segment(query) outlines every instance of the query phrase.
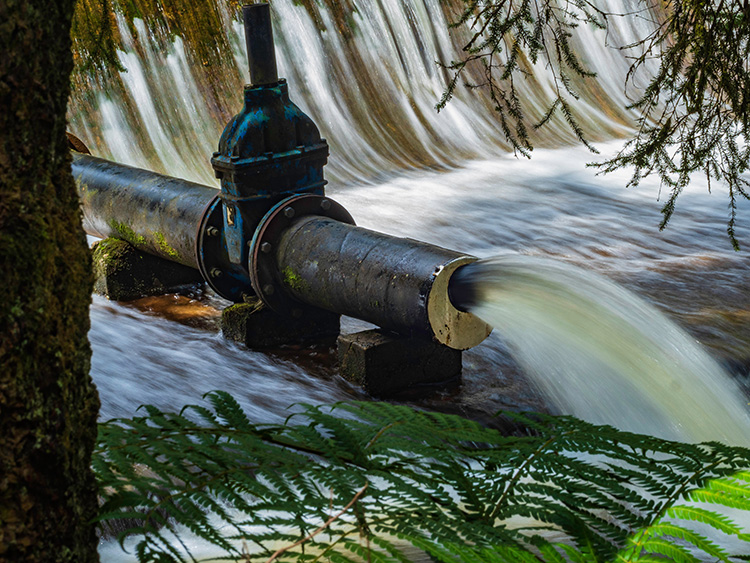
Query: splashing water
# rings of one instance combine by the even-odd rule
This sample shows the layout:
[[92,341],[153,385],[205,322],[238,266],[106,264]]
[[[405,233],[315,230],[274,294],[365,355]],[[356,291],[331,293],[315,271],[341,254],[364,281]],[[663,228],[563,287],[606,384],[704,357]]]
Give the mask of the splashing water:
[[597,275],[561,262],[530,256],[509,256],[487,260],[476,265],[477,304],[471,311],[493,326],[508,342],[517,360],[560,411],[596,423],[611,424],[623,429],[684,441],[716,440],[735,445],[750,446],[750,416],[741,392],[712,358],[678,326],[635,294]]
[[[707,320],[727,311],[740,320],[750,305],[742,284],[750,270],[746,256],[723,251],[724,201],[688,193],[668,233],[656,233],[660,206],[649,193],[621,190],[625,180],[582,177],[578,169],[591,156],[569,149],[535,151],[534,165],[497,156],[505,146],[491,104],[475,92],[460,88],[451,104],[438,115],[433,111],[448,78],[433,61],[457,59],[467,30],[448,31],[446,14],[456,2],[432,0],[354,0],[339,5],[351,8],[351,33],[341,36],[332,4],[277,0],[273,2],[280,75],[288,78],[294,101],[313,118],[331,144],[331,161],[327,168],[332,194],[369,227],[485,255],[493,247],[554,254],[634,277],[629,283],[652,283],[650,299],[706,328]],[[677,327],[637,297],[601,278],[559,263],[519,256],[486,262],[480,288],[485,301],[475,312],[488,320],[511,345],[518,359],[559,410],[596,422],[688,441],[712,439],[748,446],[748,416],[741,396],[714,361]],[[223,70],[208,69],[223,80],[220,86],[209,84],[200,67],[190,63],[180,38],[165,52],[137,19],[133,35],[119,19],[125,50],[119,55],[128,72],[116,74],[115,85],[73,92],[70,115],[71,129],[85,140],[97,155],[206,183],[214,183],[208,161],[226,121],[239,109],[246,65],[242,27],[225,13],[225,31],[232,47]],[[235,393],[256,421],[283,418],[291,401],[328,402],[349,398],[355,392],[331,378],[330,368],[312,369],[270,354],[249,351],[209,334],[95,298],[92,313],[93,374],[102,393],[103,416],[128,416],[142,402],[177,408],[210,389],[223,388]],[[601,32],[580,27],[577,41],[597,79],[574,85],[582,94],[577,109],[597,140],[623,134],[629,122],[622,86],[630,62],[620,50],[605,48]],[[452,399],[461,408],[487,403],[487,412],[520,404],[505,379],[506,351],[496,339],[465,354],[464,385]],[[549,98],[551,79],[543,63],[528,69],[535,78],[520,90],[525,103],[542,111]],[[703,330],[703,336],[741,348],[750,337],[721,321],[718,330]],[[625,19],[613,29],[607,41],[625,45],[642,35],[638,19]],[[553,123],[538,139],[548,146],[566,145],[573,137],[563,123]],[[112,541],[101,549],[103,561],[132,560]],[[612,11],[627,11],[617,2],[601,3]],[[700,282],[708,272],[713,277],[710,291]],[[431,167],[451,170],[444,174],[422,170]]]

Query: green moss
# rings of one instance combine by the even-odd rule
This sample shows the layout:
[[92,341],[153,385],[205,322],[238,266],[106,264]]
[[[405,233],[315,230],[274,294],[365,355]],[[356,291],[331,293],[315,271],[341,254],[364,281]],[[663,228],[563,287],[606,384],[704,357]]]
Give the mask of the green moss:
[[78,194],[81,199],[87,201],[94,197],[99,191],[95,188],[90,186],[84,182],[80,182],[76,179],[76,185],[78,190]]
[[95,292],[114,300],[130,300],[143,296],[164,293],[179,285],[201,281],[201,277],[198,271],[191,268],[137,249],[129,243],[121,239],[109,238],[98,242],[92,247],[93,265],[96,277]]
[[110,237],[97,242],[92,248],[93,263],[95,271],[95,275],[102,275],[108,272],[115,271],[119,271],[125,262],[130,256],[133,250],[131,245],[127,242],[123,240]]
[[306,281],[298,274],[293,271],[289,266],[283,270],[283,282],[291,289],[295,291],[304,291],[308,289],[308,285]]
[[164,236],[161,232],[155,232],[154,237],[158,245],[162,252],[171,257],[176,259],[179,256],[176,250],[167,243]]
[[146,246],[146,238],[138,234],[125,224],[112,220],[109,223],[110,227],[119,234],[121,238],[135,246]]

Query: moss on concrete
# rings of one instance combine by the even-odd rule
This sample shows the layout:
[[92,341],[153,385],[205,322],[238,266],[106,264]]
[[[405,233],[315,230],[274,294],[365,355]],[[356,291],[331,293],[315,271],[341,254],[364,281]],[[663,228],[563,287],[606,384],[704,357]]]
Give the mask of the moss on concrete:
[[92,247],[93,267],[95,276],[94,291],[111,299],[126,301],[145,296],[169,293],[185,285],[202,282],[202,275],[196,270],[138,250],[128,242],[112,237],[98,242]]

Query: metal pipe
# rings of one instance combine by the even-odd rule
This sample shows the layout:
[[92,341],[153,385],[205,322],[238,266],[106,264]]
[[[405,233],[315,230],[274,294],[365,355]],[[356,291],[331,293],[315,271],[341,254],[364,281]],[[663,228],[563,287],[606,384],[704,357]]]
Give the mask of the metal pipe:
[[253,86],[260,86],[278,83],[278,78],[270,10],[268,3],[259,4],[247,5],[242,7],[243,15],[246,45],[248,54],[250,81]]
[[346,210],[328,197],[299,194],[278,202],[251,228],[256,232],[250,243],[250,263],[235,264],[227,259],[225,226],[215,188],[73,152],[72,173],[78,185],[85,232],[96,236],[120,238],[149,253],[201,270],[207,282],[223,296],[236,301],[254,290],[265,303],[282,314],[301,315],[307,305],[359,318],[403,335],[428,337],[455,349],[467,349],[481,343],[493,329],[466,310],[471,299],[463,286],[471,287],[471,264],[477,258],[411,239],[393,237],[356,226]]
[[489,335],[491,328],[475,316],[455,308],[448,297],[448,287],[453,271],[477,258],[411,239],[397,238],[331,219],[313,215],[298,219],[282,232],[275,247],[276,284],[296,300],[321,308],[362,319],[404,335],[418,335],[432,338],[452,348],[466,349],[477,345]]
[[139,249],[193,268],[199,268],[196,250],[196,240],[198,227],[208,205],[218,195],[218,189],[120,164],[72,151],[73,158],[72,171],[78,187],[83,215],[84,230],[89,234],[103,238],[110,237],[120,238],[129,242]]

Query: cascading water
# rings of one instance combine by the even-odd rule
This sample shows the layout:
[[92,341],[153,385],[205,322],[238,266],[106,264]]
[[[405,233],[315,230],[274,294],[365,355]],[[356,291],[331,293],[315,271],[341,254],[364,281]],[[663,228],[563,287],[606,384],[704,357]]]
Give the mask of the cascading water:
[[633,293],[597,275],[561,262],[532,256],[509,256],[482,261],[466,267],[468,280],[475,293],[475,303],[468,309],[493,326],[508,342],[514,356],[559,411],[600,424],[611,424],[619,428],[669,439],[692,442],[716,440],[735,445],[750,446],[750,413],[740,391],[714,359],[672,321]]
[[[464,3],[435,0],[350,0],[347,4],[277,0],[273,2],[274,28],[280,75],[288,79],[293,100],[313,119],[332,146],[327,178],[336,181],[371,181],[395,169],[458,166],[467,159],[491,157],[507,147],[487,95],[460,87],[451,103],[438,115],[434,108],[450,77],[435,61],[446,63],[460,59],[460,47],[468,41],[469,28],[448,29]],[[132,29],[120,18],[118,24],[125,48],[119,55],[126,72],[119,73],[103,93],[95,84],[80,83],[71,100],[70,125],[99,156],[206,183],[213,181],[210,168],[204,165],[229,117],[241,107],[242,84],[246,81],[246,57],[242,27],[219,2],[226,42],[234,51],[224,55],[220,68],[189,66],[184,42],[178,38],[166,49],[149,32],[143,21],[136,19]],[[643,18],[615,18],[610,34],[582,27],[577,41],[591,68],[599,74],[596,81],[573,82],[581,96],[575,110],[594,140],[624,133],[627,124],[626,99],[621,87],[630,62],[619,52],[603,45],[627,44],[643,33]],[[555,84],[543,62],[527,66],[535,79],[519,84],[519,94],[533,121],[543,116]],[[575,137],[560,117],[536,136],[539,143],[550,145],[575,141]],[[607,2],[608,10],[627,12],[623,2]],[[469,76],[475,82],[481,82],[481,76]]]
[[[412,403],[482,418],[502,408],[538,410],[550,407],[599,422],[686,440],[719,439],[736,444],[748,444],[746,402],[712,359],[673,324],[616,285],[538,258],[551,257],[596,271],[636,291],[686,328],[715,355],[744,369],[750,343],[750,293],[745,290],[750,264],[746,254],[732,252],[724,236],[726,205],[723,193],[708,194],[700,182],[684,191],[669,230],[659,233],[658,185],[647,179],[638,191],[625,191],[625,174],[596,177],[582,165],[593,157],[581,149],[563,147],[575,139],[563,121],[553,121],[534,141],[550,149],[536,150],[532,162],[501,154],[507,148],[487,97],[463,87],[440,115],[433,109],[449,78],[434,62],[458,60],[467,29],[447,30],[461,3],[435,0],[348,0],[348,10],[330,8],[337,2],[272,1],[280,76],[288,78],[292,98],[317,124],[331,145],[327,192],[343,204],[364,227],[489,257],[501,250],[516,255],[491,263],[481,290],[488,298],[475,312],[497,327],[497,335],[465,354],[461,388]],[[257,421],[283,420],[291,402],[323,403],[361,396],[335,376],[335,362],[326,350],[256,352],[223,340],[214,330],[196,329],[164,317],[164,309],[178,309],[180,316],[213,318],[224,303],[171,296],[124,305],[95,298],[92,307],[92,374],[102,397],[102,418],[131,415],[142,402],[177,409],[212,389],[230,390]],[[180,37],[164,50],[139,19],[131,28],[119,19],[125,50],[118,55],[127,72],[116,74],[104,93],[94,84],[79,83],[70,101],[69,127],[99,156],[204,183],[215,182],[208,160],[229,117],[240,108],[246,56],[241,26],[218,1],[229,51],[219,69],[192,64]],[[603,45],[626,45],[643,34],[644,18],[616,18],[607,38],[599,31],[579,27],[575,41],[597,78],[574,84],[582,99],[574,107],[594,141],[624,134],[630,122],[622,83],[630,63],[621,52]],[[539,61],[519,91],[532,117],[540,115],[553,87],[549,71]],[[107,562],[123,554],[115,544],[105,548]],[[608,10],[627,12],[627,2],[606,2]],[[738,224],[737,235],[744,247],[750,244],[747,230]],[[344,331],[360,330],[361,324],[345,318]],[[524,371],[542,378],[533,385]],[[611,154],[615,144],[598,147]]]

